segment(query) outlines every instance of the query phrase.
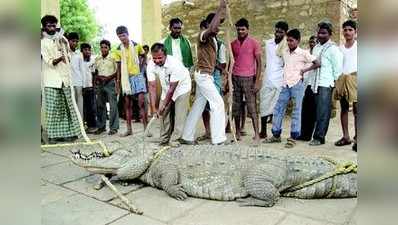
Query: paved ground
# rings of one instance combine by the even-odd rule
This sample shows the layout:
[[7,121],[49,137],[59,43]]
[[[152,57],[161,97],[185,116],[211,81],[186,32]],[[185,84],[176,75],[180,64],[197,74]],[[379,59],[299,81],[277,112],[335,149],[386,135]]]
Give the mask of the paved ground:
[[[63,149],[50,149],[41,153],[41,189],[42,225],[123,225],[127,224],[140,225],[276,225],[335,225],[339,224],[350,225],[357,224],[355,218],[356,199],[306,200],[283,198],[273,208],[247,207],[240,207],[234,202],[222,202],[191,198],[183,202],[175,200],[167,196],[165,192],[137,183],[124,187],[116,183],[116,187],[137,206],[145,212],[143,216],[134,215],[125,210],[118,199],[106,188],[96,192],[92,187],[98,178],[73,165],[67,158],[69,152]],[[307,143],[301,142],[292,150],[287,150],[283,148],[284,143],[280,144],[261,144],[265,148],[271,148],[277,151],[297,151],[305,154],[324,155],[343,160],[356,160],[357,155],[347,147],[335,148],[332,142],[338,139],[340,134],[339,119],[332,119],[327,138],[329,142],[321,147],[310,147]],[[120,138],[116,136],[110,138],[106,134],[99,136],[89,136],[93,139],[100,139],[106,141]],[[142,124],[135,123],[133,128],[136,133],[142,132]],[[287,121],[284,126],[283,137],[288,137],[289,128]],[[150,141],[155,142],[157,138],[155,133],[160,125],[156,123],[153,129],[154,136]],[[251,134],[243,138],[243,144],[248,144],[251,139]],[[246,125],[246,131],[251,131],[251,124],[249,119]],[[153,147],[155,143],[148,143]]]

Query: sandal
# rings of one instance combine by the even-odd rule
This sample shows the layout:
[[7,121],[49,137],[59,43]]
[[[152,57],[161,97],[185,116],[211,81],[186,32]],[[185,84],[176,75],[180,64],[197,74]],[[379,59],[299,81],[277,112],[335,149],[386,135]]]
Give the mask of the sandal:
[[285,148],[292,148],[296,145],[296,141],[294,139],[290,138],[288,138],[287,141],[286,145],[285,143]]
[[241,132],[240,130],[240,135],[243,136],[247,136],[247,132],[243,130]]
[[210,139],[210,135],[206,134],[203,135],[197,138],[197,141],[202,141]]
[[115,129],[111,129],[108,133],[108,135],[113,135],[117,133],[118,131]]
[[281,138],[279,137],[272,136],[271,138],[266,138],[264,141],[264,143],[280,143],[281,142]]
[[340,146],[338,147],[342,146],[349,145],[353,142],[350,140],[348,140],[343,137],[344,138],[342,138],[334,143],[335,145],[336,146]]

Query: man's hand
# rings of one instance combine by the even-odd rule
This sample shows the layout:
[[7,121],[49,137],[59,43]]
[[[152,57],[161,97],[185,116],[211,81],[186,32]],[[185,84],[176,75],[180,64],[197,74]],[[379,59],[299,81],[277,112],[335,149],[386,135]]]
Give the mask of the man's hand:
[[162,116],[164,112],[165,108],[163,104],[161,105],[160,105],[157,113],[159,118],[161,116]]
[[254,92],[256,93],[260,90],[262,85],[261,86],[261,82],[256,82],[254,88]]
[[304,77],[304,73],[307,72],[303,69],[301,69],[300,72],[301,79],[305,78]]
[[52,63],[54,66],[61,62],[62,60],[65,64],[66,62],[66,60],[64,55],[63,55],[58,58],[54,59]]

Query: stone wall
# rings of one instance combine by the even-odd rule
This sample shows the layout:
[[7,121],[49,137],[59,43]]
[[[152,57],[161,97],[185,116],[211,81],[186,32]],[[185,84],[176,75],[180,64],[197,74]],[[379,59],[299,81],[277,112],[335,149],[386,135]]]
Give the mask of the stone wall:
[[[273,24],[279,20],[284,20],[288,22],[290,28],[298,28],[302,33],[302,45],[306,45],[308,38],[315,33],[317,23],[323,20],[329,20],[334,25],[335,31],[333,37],[333,41],[340,42],[341,38],[341,22],[348,18],[349,10],[347,7],[351,7],[357,1],[353,0],[229,0],[233,23],[240,18],[244,17],[248,19],[250,24],[250,34],[258,40],[268,39],[273,37]],[[192,43],[196,43],[199,26],[200,21],[205,18],[208,13],[215,11],[218,6],[219,0],[191,0],[194,4],[194,6],[183,5],[181,0],[167,5],[163,5],[162,10],[162,19],[163,27],[162,32],[164,37],[168,32],[168,23],[171,18],[178,17],[184,21],[184,28],[183,33],[188,36]]]

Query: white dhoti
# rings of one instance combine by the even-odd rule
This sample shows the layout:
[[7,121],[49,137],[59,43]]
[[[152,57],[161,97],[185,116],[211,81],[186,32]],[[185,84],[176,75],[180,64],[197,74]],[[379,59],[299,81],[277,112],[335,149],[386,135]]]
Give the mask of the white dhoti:
[[273,114],[274,108],[278,100],[280,92],[281,92],[281,88],[274,87],[269,85],[268,85],[261,87],[260,94],[260,116],[263,117],[268,116]]
[[196,71],[194,77],[197,87],[196,92],[196,96],[191,110],[187,117],[182,137],[185,140],[190,141],[194,141],[197,124],[202,117],[202,114],[204,110],[206,103],[209,102],[210,108],[210,121],[211,139],[213,144],[217,144],[226,141],[225,128],[225,115],[224,104],[223,99],[216,88],[214,84],[213,77],[208,74],[202,74]]

